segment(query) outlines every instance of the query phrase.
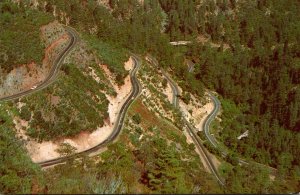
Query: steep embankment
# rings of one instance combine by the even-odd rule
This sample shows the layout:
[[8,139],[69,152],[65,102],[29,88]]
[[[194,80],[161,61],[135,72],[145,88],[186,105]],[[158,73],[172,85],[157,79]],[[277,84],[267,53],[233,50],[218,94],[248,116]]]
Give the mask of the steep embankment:
[[[93,146],[106,139],[111,132],[116,119],[117,114],[126,98],[130,92],[131,86],[128,72],[132,67],[132,62],[131,58],[124,67],[124,64],[128,57],[125,50],[113,47],[109,44],[102,42],[84,33],[71,52],[64,60],[63,65],[53,83],[42,90],[38,90],[30,95],[27,95],[14,102],[11,108],[15,112],[11,112],[18,137],[23,140],[30,155],[34,161],[41,161],[60,156],[56,150],[60,147],[62,143],[68,143],[78,151],[85,150]],[[1,89],[5,95],[11,95],[31,88],[42,82],[48,75],[51,68],[70,40],[63,25],[55,21],[37,29],[33,28],[33,33],[39,33],[39,42],[44,46],[43,53],[43,60],[40,58],[40,64],[34,63],[27,65],[14,67],[3,79],[3,86]],[[47,14],[50,18],[54,17],[67,23],[68,17],[54,5],[45,2],[35,1],[28,8],[29,13],[41,13],[37,11],[37,7],[44,7],[40,10],[45,12],[47,5],[53,8],[53,12],[49,12],[53,17]],[[20,1],[13,1],[19,6],[21,6]]]
[[[138,78],[142,86],[142,92],[138,99],[134,102],[129,110],[124,126],[123,132],[120,136],[119,141],[111,145],[106,152],[104,152],[101,158],[103,160],[100,164],[110,171],[113,175],[117,170],[121,176],[131,181],[129,192],[150,193],[154,191],[161,192],[165,190],[174,193],[198,193],[205,188],[210,188],[214,189],[213,191],[218,192],[219,188],[211,175],[207,174],[204,178],[205,171],[193,144],[187,142],[187,138],[183,133],[183,128],[178,110],[174,109],[171,102],[165,93],[167,86],[164,81],[164,77],[161,71],[151,64],[144,61],[143,65],[139,71]],[[119,168],[125,161],[128,168]],[[134,171],[135,174],[128,174],[128,171]],[[108,161],[113,163],[104,163]],[[177,187],[180,182],[180,188]]]
[[[15,6],[9,7],[4,3],[0,7],[1,11],[0,22],[0,89],[0,97],[2,97],[16,93],[30,88],[45,78],[48,73],[51,66],[48,56],[52,56],[54,57],[67,42],[67,37],[62,37],[64,33],[54,29],[50,34],[47,29],[42,30],[41,26],[42,26],[48,23],[53,19],[50,15],[36,11],[29,11],[24,13],[21,8]],[[57,39],[50,43],[44,44],[41,39],[49,35]]]
[[[61,146],[62,143],[66,143],[72,145],[77,152],[86,150],[102,142],[107,139],[112,132],[116,119],[121,107],[129,94],[131,90],[132,86],[128,75],[125,79],[124,85],[120,86],[120,87],[115,84],[113,84],[113,88],[115,89],[117,96],[106,95],[109,102],[108,109],[108,117],[106,118],[103,126],[99,126],[94,129],[89,130],[85,129],[81,129],[81,130],[77,135],[64,137],[59,138],[52,141],[46,141],[38,142],[32,139],[30,139],[22,129],[25,127],[28,131],[28,122],[18,118],[15,118],[14,122],[18,131],[18,135],[26,139],[26,147],[31,157],[34,162],[39,162],[59,157],[60,155],[57,151]],[[106,68],[106,65],[99,65],[99,67],[103,68],[107,77],[112,78],[112,73]],[[132,68],[133,63],[131,59],[125,64],[127,70],[133,69]],[[63,132],[67,131],[69,127],[66,126],[65,128],[57,129]],[[94,74],[92,78],[99,81],[99,77]],[[112,80],[110,80],[112,83],[116,83]],[[51,99],[55,102],[55,99],[55,98]],[[56,98],[59,102],[59,97]]]
[[[25,140],[25,144],[28,151],[34,162],[38,162],[58,157],[60,155],[56,150],[61,147],[61,143],[68,143],[78,151],[82,151],[98,144],[109,136],[113,128],[117,113],[131,90],[131,86],[129,76],[124,79],[124,85],[119,86],[115,76],[101,61],[93,51],[88,49],[89,48],[84,41],[79,41],[76,47],[66,59],[67,64],[62,67],[61,75],[54,84],[43,90],[23,98],[18,102],[19,116],[15,116],[14,122],[18,131],[18,135]],[[126,72],[133,67],[131,58],[127,63],[123,64],[123,68]]]

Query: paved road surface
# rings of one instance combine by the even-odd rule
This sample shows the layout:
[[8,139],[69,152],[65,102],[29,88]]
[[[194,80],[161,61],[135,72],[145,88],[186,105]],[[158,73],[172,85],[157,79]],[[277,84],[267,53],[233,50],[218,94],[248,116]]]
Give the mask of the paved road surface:
[[54,81],[55,81],[58,71],[63,63],[63,62],[65,58],[74,47],[76,44],[78,39],[76,33],[72,28],[66,27],[67,32],[71,38],[71,39],[68,45],[56,59],[54,62],[49,74],[47,78],[34,89],[31,89],[23,91],[20,92],[9,96],[2,97],[1,96],[0,101],[5,101],[17,99],[23,96],[34,93],[34,92],[39,91],[47,87]]
[[51,166],[57,164],[62,163],[68,160],[68,159],[75,158],[98,151],[99,149],[104,148],[108,144],[114,141],[120,133],[122,129],[125,117],[128,109],[130,105],[139,95],[141,91],[141,86],[139,82],[136,77],[136,74],[140,66],[141,65],[139,60],[136,56],[132,56],[133,59],[135,64],[134,69],[131,71],[130,76],[131,82],[133,86],[132,85],[132,90],[129,96],[121,108],[116,122],[115,123],[113,131],[106,140],[93,147],[75,154],[70,156],[62,157],[57,158],[37,163],[39,164],[43,167]]
[[[134,61],[134,69],[130,73],[130,77],[132,85],[132,90],[129,96],[121,108],[116,122],[112,133],[107,139],[95,146],[91,148],[81,152],[74,154],[70,156],[62,157],[57,158],[37,163],[43,167],[55,165],[64,162],[69,159],[78,157],[84,154],[89,154],[93,152],[100,150],[98,149],[105,147],[109,143],[116,139],[120,132],[123,126],[124,120],[128,109],[131,103],[137,98],[141,91],[141,86],[136,77],[136,74],[141,64],[137,56],[132,53],[132,57]],[[49,86],[53,82],[54,82],[57,76],[59,70],[62,65],[65,58],[76,44],[78,39],[77,33],[70,27],[66,27],[67,32],[71,38],[69,44],[55,60],[48,76],[43,82],[39,84],[33,89],[25,90],[13,95],[7,96],[0,98],[0,101],[7,101],[17,99],[26,95],[28,95],[43,89]]]
[[[201,141],[195,131],[192,125],[184,118],[184,121],[188,129],[188,132],[189,134],[192,138],[195,145],[200,152],[202,157],[204,157],[204,161],[206,162],[207,168],[208,166],[211,172],[216,178],[220,184],[220,185],[224,186],[225,184],[223,180],[219,175],[217,170],[208,154],[205,149]],[[178,87],[174,81],[162,70],[162,73],[168,81],[171,86],[173,95],[173,103],[174,107],[178,107],[178,93],[179,95]],[[149,55],[147,55],[146,59],[151,63],[157,67],[158,67],[158,65],[157,60],[153,57]],[[205,122],[204,126],[206,124]]]
[[[214,136],[210,133],[210,128],[209,128],[211,123],[215,118],[220,109],[221,104],[217,97],[210,93],[209,92],[209,96],[211,100],[212,100],[214,105],[214,109],[208,116],[205,121],[204,129],[205,135],[209,142],[216,148],[220,150],[223,157],[225,157],[229,154],[228,153],[225,149],[221,149],[218,145],[218,143]],[[265,167],[269,169],[274,176],[278,170],[274,168],[263,164],[252,161],[248,161],[244,159],[240,158],[238,158],[239,163],[241,164],[248,165],[251,163],[253,163],[257,165]]]

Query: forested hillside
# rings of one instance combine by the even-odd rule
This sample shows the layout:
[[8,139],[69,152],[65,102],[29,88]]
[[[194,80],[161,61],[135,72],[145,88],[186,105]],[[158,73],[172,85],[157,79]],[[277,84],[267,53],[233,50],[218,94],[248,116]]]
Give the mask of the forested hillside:
[[[299,46],[300,28],[300,3],[296,1],[273,0],[243,1],[220,1],[209,1],[200,2],[194,1],[167,1],[161,1],[162,6],[169,16],[169,27],[166,32],[170,34],[171,39],[180,39],[196,37],[203,37],[218,46],[213,48],[208,42],[195,43],[188,47],[186,57],[196,63],[195,70],[192,74],[195,79],[190,79],[196,83],[201,83],[205,86],[215,90],[224,98],[232,101],[228,106],[224,106],[221,126],[220,137],[227,146],[246,157],[250,157],[259,162],[275,167],[284,172],[290,172],[295,178],[299,178],[299,167],[300,135],[300,86],[300,50]],[[238,141],[236,137],[247,130],[251,131],[248,138]],[[183,79],[191,77],[186,71],[176,71],[179,77]],[[235,105],[240,112],[233,112]],[[180,70],[180,67],[175,67],[175,70]],[[198,21],[193,21],[195,16]],[[185,84],[194,84],[190,82]]]
[[[0,35],[0,50],[12,52],[0,55],[14,56],[15,47],[2,40],[11,41],[21,33],[14,25],[8,25],[13,21],[15,25],[23,25],[30,40],[18,39],[20,43],[27,42],[19,48],[26,53],[25,58],[11,63],[27,63],[32,59],[41,62],[43,45],[38,41],[37,29],[31,26],[45,24],[54,18],[60,22],[76,29],[89,48],[88,53],[101,59],[114,75],[120,86],[127,74],[122,63],[127,57],[126,52],[130,51],[142,55],[149,53],[155,56],[162,68],[167,70],[185,92],[180,98],[188,102],[189,93],[202,97],[206,89],[218,92],[222,104],[221,123],[213,125],[217,130],[216,138],[231,151],[232,156],[238,156],[276,168],[278,172],[275,179],[263,167],[240,166],[236,163],[224,163],[219,170],[224,178],[226,184],[223,189],[212,179],[212,175],[205,173],[192,144],[188,145],[180,130],[162,117],[157,117],[151,108],[146,108],[142,101],[135,102],[128,115],[120,141],[109,145],[106,152],[91,158],[86,156],[79,162],[70,160],[66,164],[44,172],[30,161],[22,147],[22,143],[15,138],[12,114],[17,113],[15,102],[0,105],[1,138],[0,143],[0,193],[120,193],[124,192],[155,193],[283,193],[300,191],[300,183],[300,92],[300,2],[296,0],[178,0],[111,0],[105,1],[83,0],[13,0],[6,0],[0,7],[0,24],[9,29]],[[84,74],[87,69],[77,67],[84,63],[74,57],[70,64],[62,66],[62,75],[56,84],[43,92],[59,89],[59,93],[72,100],[68,109],[50,108],[58,113],[65,111],[64,117],[50,123],[40,119],[41,113],[48,110],[48,103],[42,104],[44,94],[25,98],[26,108],[20,115],[23,119],[32,118],[31,136],[44,141],[62,135],[55,130],[60,126],[68,126],[70,130],[63,135],[72,135],[81,131],[80,124],[85,119],[84,128],[94,129],[107,115],[105,110],[109,104],[102,93],[101,97],[103,106],[97,104],[103,115],[91,114],[87,117],[69,124],[72,109],[80,107],[79,111],[90,113],[94,103],[84,96],[91,86],[95,89],[105,89],[113,93],[102,74],[98,70],[99,76],[104,83],[84,82]],[[191,44],[177,47],[171,46],[169,41],[190,40]],[[189,72],[185,63],[187,59],[195,64],[194,70]],[[240,140],[236,138],[248,129],[249,136]],[[36,52],[34,56],[23,48],[31,48],[30,43],[38,46],[29,51]],[[4,61],[0,59],[1,66],[8,70],[12,68]],[[78,91],[77,96],[72,96],[74,84]],[[81,99],[91,102],[87,105],[81,104]],[[39,128],[47,128],[48,132],[41,133]],[[31,109],[38,109],[34,113],[31,118]],[[89,66],[95,66],[94,57]],[[32,18],[32,23],[26,23]]]

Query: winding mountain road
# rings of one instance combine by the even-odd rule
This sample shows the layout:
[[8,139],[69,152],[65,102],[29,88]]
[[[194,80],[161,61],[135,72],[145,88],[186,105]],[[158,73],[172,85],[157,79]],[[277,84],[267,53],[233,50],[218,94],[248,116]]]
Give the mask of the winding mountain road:
[[[223,157],[225,157],[229,154],[228,153],[225,149],[221,149],[218,145],[218,143],[216,139],[212,135],[210,132],[210,128],[209,128],[211,123],[215,118],[220,109],[220,106],[221,104],[218,98],[212,94],[210,93],[209,92],[209,96],[212,101],[214,105],[214,109],[208,116],[205,120],[204,125],[204,129],[205,135],[208,141],[216,148],[220,151]],[[246,160],[241,158],[238,158],[238,162],[241,164],[248,165],[251,163],[261,166],[262,166],[270,170],[273,175],[274,175],[277,173],[277,169],[274,168],[267,165],[262,164],[251,160],[251,161]]]
[[[40,162],[36,163],[43,167],[51,166],[65,162],[69,159],[74,158],[80,157],[84,154],[86,155],[95,152],[104,147],[109,143],[115,140],[121,131],[127,111],[132,102],[138,97],[141,91],[141,86],[139,82],[136,77],[136,73],[141,65],[139,58],[136,55],[132,54],[132,56],[134,63],[134,68],[130,73],[130,77],[132,85],[132,90],[125,102],[122,106],[120,110],[112,132],[107,139],[93,147],[88,149],[69,156],[60,157],[53,159]],[[25,90],[15,94],[9,96],[1,97],[0,101],[5,101],[14,100],[41,90],[49,86],[53,82],[54,82],[57,76],[59,70],[62,65],[65,58],[70,52],[74,47],[79,39],[76,32],[70,27],[65,27],[67,32],[70,37],[70,41],[68,45],[55,60],[49,74],[45,80],[34,88],[28,89],[30,90]]]
[[49,86],[55,80],[58,73],[58,71],[62,65],[65,58],[70,52],[73,49],[77,42],[78,38],[76,33],[73,29],[69,27],[65,27],[67,32],[71,39],[68,45],[55,60],[49,74],[46,79],[35,88],[33,89],[25,90],[15,94],[3,97],[0,98],[0,101],[5,101],[14,100],[26,95],[28,95],[41,90]]
[[209,92],[209,96],[213,102],[214,106],[214,107],[213,111],[209,114],[204,123],[204,131],[207,138],[211,144],[215,147],[217,147],[217,142],[213,136],[212,136],[210,132],[209,133],[210,128],[209,128],[212,121],[213,121],[220,109],[220,103],[218,99],[210,93]]
[[[218,143],[216,139],[212,135],[210,132],[210,128],[211,122],[215,119],[218,112],[219,112],[221,103],[220,102],[217,97],[216,97],[210,93],[208,93],[209,97],[212,101],[214,105],[214,109],[213,110],[207,117],[204,122],[204,131],[205,135],[208,140],[215,148],[219,149],[223,157],[225,157],[229,154],[228,153],[226,150],[218,148]],[[239,163],[248,165],[249,163],[244,160],[245,159],[238,158]]]
[[[115,140],[120,133],[122,129],[125,117],[128,109],[131,104],[139,95],[141,91],[141,86],[139,82],[136,77],[136,74],[141,65],[138,57],[133,54],[132,55],[135,64],[133,69],[130,73],[130,77],[132,85],[132,90],[125,102],[122,106],[120,110],[112,132],[107,139],[93,147],[88,149],[69,156],[61,157],[36,163],[43,167],[46,167],[62,163],[67,161],[68,159],[75,158],[95,152],[104,147],[109,143]],[[59,70],[62,65],[65,58],[75,46],[78,40],[77,34],[72,28],[66,27],[67,32],[71,38],[68,45],[56,59],[53,65],[47,78],[33,89],[25,90],[15,94],[9,96],[1,97],[0,101],[5,101],[14,100],[41,90],[49,86],[56,78]],[[198,149],[202,154],[207,165],[220,184],[223,186],[225,185],[222,179],[219,175],[217,170],[201,142],[198,137],[192,125],[184,118],[184,121],[187,127],[189,133]],[[210,98],[214,101],[214,109],[209,115],[204,123],[203,127],[206,135],[211,144],[217,147],[217,142],[214,137],[212,137],[209,131],[209,128],[212,121],[216,116],[220,108],[220,103],[216,97],[210,94]],[[179,107],[178,106],[178,98],[179,92],[177,84],[173,81],[163,69],[161,69],[162,73],[172,88],[173,98],[172,102],[175,108]],[[158,62],[152,57],[148,55],[148,60],[153,64],[158,67]],[[242,163],[248,163],[241,159],[238,160]],[[226,151],[221,153],[224,155],[227,155]]]
[[68,159],[75,158],[95,152],[102,148],[104,148],[108,144],[114,141],[120,133],[122,129],[125,117],[128,109],[131,104],[139,95],[141,91],[141,86],[139,82],[136,77],[136,74],[141,65],[139,60],[137,59],[139,58],[134,55],[132,55],[135,64],[134,68],[130,73],[130,77],[132,85],[132,90],[130,94],[121,108],[119,112],[119,114],[115,123],[114,128],[112,132],[107,139],[93,147],[88,149],[69,156],[57,158],[37,163],[43,167],[45,167],[50,166],[62,163],[68,160]]
[[[203,127],[205,134],[206,137],[211,144],[220,151],[223,157],[226,157],[229,153],[224,149],[219,148],[217,140],[212,135],[210,132],[210,126],[212,122],[216,117],[217,113],[219,112],[221,103],[220,102],[216,96],[209,92],[208,94],[214,105],[214,109],[213,110],[206,118],[203,124]],[[203,155],[205,159],[207,165],[215,176],[221,185],[224,185],[224,183],[218,174],[217,170],[212,162],[205,149],[205,148],[202,143],[199,139],[197,134],[194,132],[198,131],[184,118],[184,121],[187,126],[189,131],[188,132],[192,138],[196,146]],[[178,95],[179,93],[177,85],[168,75],[164,70],[161,70],[163,74],[168,81],[172,89],[173,97],[173,103],[174,107],[178,107]],[[274,168],[257,162],[252,161],[248,162],[247,160],[240,158],[238,158],[238,162],[241,164],[245,165],[249,165],[250,163],[265,167],[266,168],[270,170],[271,174],[275,175],[277,173],[277,169]],[[157,67],[159,67],[158,64],[157,60],[155,58],[148,54],[146,58],[149,62],[153,64]]]
[[[204,157],[204,161],[205,161],[207,166],[210,170],[211,172],[216,178],[220,184],[220,185],[225,186],[225,184],[223,180],[218,173],[217,169],[214,165],[211,159],[201,141],[198,136],[195,132],[196,132],[193,127],[186,119],[187,118],[183,118],[185,124],[186,124],[188,131],[188,132],[194,143],[197,148],[201,154],[201,157]],[[179,92],[177,84],[171,79],[165,71],[161,69],[162,73],[168,81],[172,89],[173,97],[173,104],[176,109],[178,106],[178,96]],[[147,55],[146,60],[158,67],[158,63],[156,59],[153,57],[149,55]],[[205,122],[203,126],[204,129],[204,127],[207,122]]]

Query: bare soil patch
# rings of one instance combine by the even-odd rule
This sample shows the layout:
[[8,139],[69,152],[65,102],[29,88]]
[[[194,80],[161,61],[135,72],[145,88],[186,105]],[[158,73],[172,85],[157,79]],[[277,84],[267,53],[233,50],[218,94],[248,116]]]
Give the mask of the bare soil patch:
[[[105,125],[96,129],[96,130],[90,133],[90,132],[83,131],[79,134],[75,136],[71,137],[62,138],[57,140],[49,141],[45,141],[40,143],[31,139],[27,135],[26,137],[26,131],[24,130],[28,128],[28,122],[21,120],[17,118],[14,121],[17,133],[17,135],[25,141],[25,145],[28,152],[30,156],[34,162],[40,162],[51,159],[59,157],[59,155],[56,151],[61,143],[68,143],[77,149],[76,151],[79,152],[90,148],[104,141],[112,132],[119,111],[126,100],[132,89],[132,87],[129,75],[125,79],[125,84],[119,87],[115,84],[112,85],[117,93],[116,97],[107,96],[110,103],[108,109],[109,115],[109,119],[105,121]],[[127,68],[126,69],[130,70],[133,66],[133,61],[130,59],[126,64]],[[54,95],[51,100],[54,104],[60,101]],[[112,74],[108,69],[105,69],[105,72],[110,79]],[[109,80],[113,83],[116,83],[112,80]],[[99,66],[105,67],[105,65],[101,65]]]

